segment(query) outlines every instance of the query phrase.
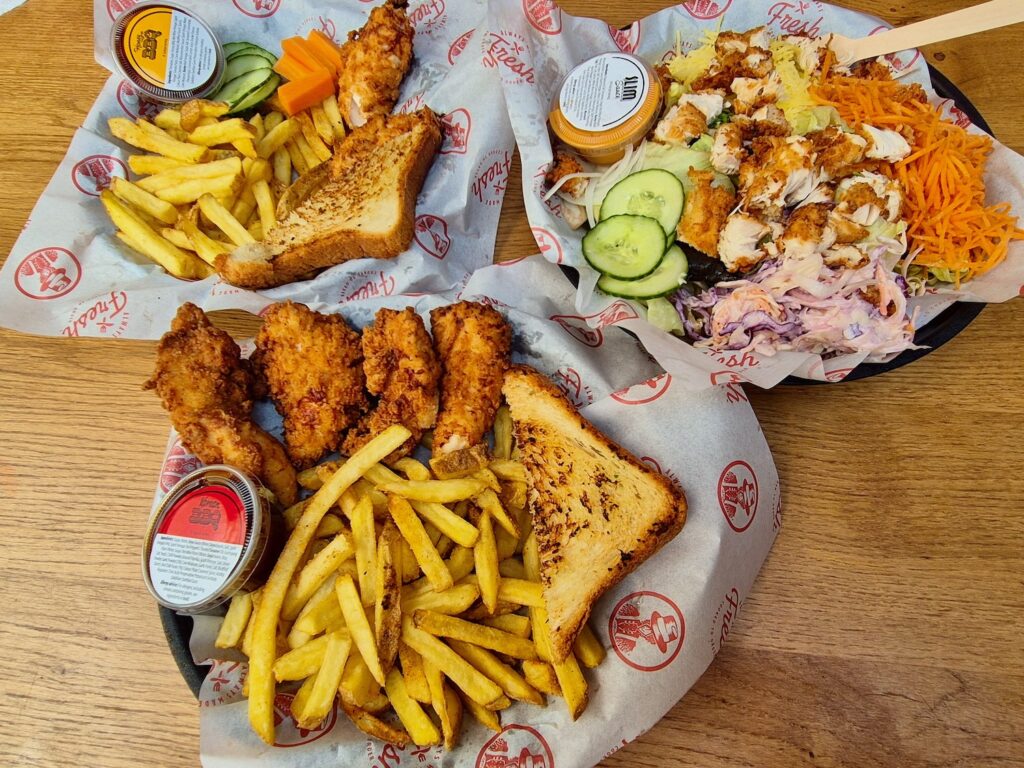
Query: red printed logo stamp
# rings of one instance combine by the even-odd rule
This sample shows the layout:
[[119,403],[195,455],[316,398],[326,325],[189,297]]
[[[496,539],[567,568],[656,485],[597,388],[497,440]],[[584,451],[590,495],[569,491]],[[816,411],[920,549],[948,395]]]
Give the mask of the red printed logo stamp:
[[627,320],[638,319],[639,315],[634,308],[624,301],[618,300],[598,314],[599,322],[602,327],[608,325],[613,325]]
[[200,690],[199,699],[200,707],[208,707],[220,705],[229,702],[241,694],[248,669],[247,666],[238,662],[216,661],[212,666]]
[[465,50],[475,30],[471,29],[458,37],[451,45],[448,52],[448,58],[449,64],[454,66],[456,60]]
[[559,240],[550,230],[542,227],[532,227],[531,229],[541,254],[549,261],[559,264],[563,263],[563,250]]
[[109,338],[118,338],[123,334],[127,327],[131,314],[127,311],[128,295],[125,291],[111,291],[109,295],[92,302],[84,302],[77,305],[70,314],[67,325],[61,330],[61,334],[68,337],[78,337],[84,334],[91,336],[105,336]]
[[732,625],[742,604],[737,587],[732,587],[721,602],[711,623],[710,636],[710,644],[714,654],[719,652],[727,639]]
[[342,301],[358,301],[381,297],[390,296],[396,291],[396,281],[394,277],[386,274],[382,271],[373,272],[358,272],[348,276],[341,290]]
[[416,6],[410,9],[408,17],[418,34],[431,34],[436,31],[443,29],[447,22],[445,0],[425,0]]
[[238,10],[244,14],[252,18],[267,18],[275,14],[280,6],[282,0],[231,0]]
[[114,20],[123,13],[136,5],[139,0],[107,0],[106,5],[108,15],[111,20]]
[[493,736],[478,753],[475,768],[554,768],[555,764],[552,752],[546,740],[537,729],[526,725],[511,724],[504,727],[501,732]]
[[556,35],[560,33],[562,28],[561,10],[553,0],[522,0],[523,11],[530,24],[541,33],[549,35]]
[[173,443],[164,460],[159,481],[159,486],[164,493],[168,493],[173,487],[178,482],[186,475],[203,466],[202,462],[194,455],[187,451],[179,436]]
[[442,146],[439,154],[466,154],[472,125],[470,112],[464,108],[457,108],[444,115],[441,120],[444,137]]
[[507,84],[533,84],[535,79],[534,69],[526,62],[530,55],[526,39],[517,33],[507,31],[491,32],[483,38],[483,64],[488,67],[499,69],[502,80]]
[[825,379],[828,381],[833,383],[841,381],[846,378],[853,369],[854,368],[839,368],[830,370],[825,373]]
[[681,5],[691,16],[699,20],[709,20],[717,18],[725,13],[730,6],[733,0],[687,0]]
[[663,373],[646,381],[612,393],[611,397],[618,402],[627,405],[641,405],[650,403],[660,398],[667,392],[671,385],[672,379],[671,374]]
[[663,669],[674,661],[682,648],[685,632],[685,623],[681,612],[676,604],[666,596],[652,591],[639,591],[627,595],[617,603],[610,616],[608,630],[612,647],[620,659],[629,666],[640,671],[649,672]]
[[787,35],[804,35],[817,38],[821,33],[821,28],[824,21],[824,8],[822,3],[817,0],[781,0],[770,7],[767,15],[766,26]]
[[79,284],[82,274],[81,264],[76,256],[69,250],[59,247],[51,247],[38,250],[25,257],[19,265],[14,274],[15,287],[26,297],[36,300],[46,300],[58,298],[69,294]]
[[141,117],[152,118],[160,111],[160,107],[154,103],[145,99],[134,85],[127,81],[122,81],[118,86],[116,92],[116,98],[123,111],[130,117],[135,118]]
[[637,50],[640,42],[641,34],[641,23],[639,20],[623,30],[608,24],[608,31],[613,41],[619,50],[625,53],[634,54]]
[[444,259],[451,246],[451,240],[448,234],[448,228],[445,219],[431,214],[422,214],[415,219],[414,238],[417,244],[427,253],[437,259]]
[[[902,73],[911,68],[918,60],[921,54],[919,50],[914,50],[910,56],[908,51],[888,54],[884,57],[895,71]],[[886,25],[880,25],[867,34],[871,36],[887,31],[892,28]]]
[[295,747],[311,743],[321,738],[332,730],[337,720],[337,704],[335,703],[322,723],[314,729],[307,729],[299,727],[292,717],[291,706],[294,696],[287,693],[278,693],[274,700],[275,747]]
[[550,377],[558,387],[575,406],[582,407],[592,403],[594,399],[591,389],[584,383],[578,370],[568,366],[562,366]]
[[718,498],[721,510],[731,528],[737,532],[743,532],[750,526],[756,513],[758,500],[758,484],[756,476],[750,465],[746,461],[737,460],[730,463],[722,472],[718,484]]
[[474,195],[478,201],[486,205],[493,206],[500,205],[504,195],[512,163],[512,156],[507,150],[495,149],[488,152],[481,160],[476,171],[476,177],[471,186]]
[[114,176],[126,178],[128,174],[127,166],[118,158],[108,155],[89,155],[74,165],[71,176],[73,184],[80,192],[92,196],[98,196],[101,192],[109,187]]
[[671,470],[667,470],[663,469],[661,463],[652,457],[648,456],[642,456],[640,461],[672,481],[675,485],[680,486],[680,482],[677,474]]
[[573,315],[553,315],[549,319],[557,323],[571,336],[584,345],[595,348],[600,346],[603,342],[603,332],[598,328],[591,328],[584,317]]
[[306,17],[296,30],[296,35],[306,36],[312,30],[317,29],[332,40],[338,43],[337,34],[337,26],[335,20],[319,15]]

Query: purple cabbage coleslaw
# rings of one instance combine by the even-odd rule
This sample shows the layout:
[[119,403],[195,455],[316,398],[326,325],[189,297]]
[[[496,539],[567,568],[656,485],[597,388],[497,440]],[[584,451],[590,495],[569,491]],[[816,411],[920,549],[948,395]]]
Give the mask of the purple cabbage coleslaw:
[[821,354],[867,353],[866,362],[878,361],[913,347],[915,317],[907,317],[908,286],[903,276],[893,273],[882,261],[885,248],[879,248],[864,266],[854,269],[832,269],[825,265],[819,253],[767,262],[747,278],[719,283],[695,294],[686,286],[671,297],[687,336],[696,347],[757,352],[768,355],[788,350]]

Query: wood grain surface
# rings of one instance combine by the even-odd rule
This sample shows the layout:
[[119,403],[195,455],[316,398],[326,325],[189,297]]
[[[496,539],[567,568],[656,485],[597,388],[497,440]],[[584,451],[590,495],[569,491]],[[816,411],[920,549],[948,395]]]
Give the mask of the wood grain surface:
[[[1021,474],[1024,375],[1019,339],[1024,303],[991,306],[956,340],[909,368],[868,381],[827,387],[787,387],[749,394],[776,457],[784,486],[784,529],[720,656],[692,691],[654,729],[607,760],[608,766],[901,766],[1024,766],[1024,479]],[[153,602],[139,577],[140,545],[169,426],[156,398],[139,387],[152,368],[153,343],[34,338],[0,330],[0,733],[0,766],[197,766],[199,710],[167,651]],[[84,0],[31,0],[0,18],[0,253],[6,254],[107,75],[93,60],[90,4]],[[932,47],[927,56],[973,100],[1005,144],[1024,152],[1022,26]],[[534,252],[517,177],[510,183],[495,257],[506,258]],[[972,4],[963,0],[852,0],[847,4],[902,24]],[[623,24],[667,5],[653,0],[564,0],[564,10]]]

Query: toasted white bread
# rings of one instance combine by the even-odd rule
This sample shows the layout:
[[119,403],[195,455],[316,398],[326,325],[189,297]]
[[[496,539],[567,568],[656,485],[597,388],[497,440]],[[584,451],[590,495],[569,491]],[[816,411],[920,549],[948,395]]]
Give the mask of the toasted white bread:
[[565,660],[599,597],[645,561],[681,530],[686,519],[686,502],[682,491],[661,474],[650,469],[588,422],[547,377],[526,366],[515,366],[507,372],[502,391],[509,405],[516,443],[528,475],[528,500],[540,556],[540,568],[546,602],[553,655],[557,661]]
[[341,141],[330,164],[322,164],[299,179],[282,199],[278,212],[278,223],[257,243],[244,245],[218,257],[215,266],[222,277],[231,284],[252,289],[273,287],[310,276],[322,269],[355,258],[395,258],[412,243],[416,200],[441,142],[440,120],[429,108],[414,113],[372,118]]

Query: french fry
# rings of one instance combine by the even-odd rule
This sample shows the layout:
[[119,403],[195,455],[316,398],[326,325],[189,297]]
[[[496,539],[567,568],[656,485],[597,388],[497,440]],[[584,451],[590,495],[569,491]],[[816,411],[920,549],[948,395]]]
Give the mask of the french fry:
[[449,706],[449,700],[446,694],[443,675],[437,667],[429,662],[424,661],[420,657],[420,664],[432,707],[440,720],[444,743],[447,750],[451,750],[457,741],[458,727],[453,721],[454,713]]
[[473,547],[478,538],[479,532],[475,526],[452,511],[441,503],[414,500],[410,502],[413,508],[421,517],[458,544],[465,547]]
[[227,612],[222,622],[214,643],[216,648],[224,649],[233,648],[238,644],[247,625],[252,611],[252,599],[250,593],[237,593],[232,598]]
[[307,678],[296,692],[291,703],[291,715],[297,724],[302,718],[302,713],[316,683],[316,676],[311,676]]
[[359,653],[350,654],[339,688],[339,695],[342,701],[354,706],[365,707],[378,694],[380,687]]
[[301,122],[300,125],[300,132],[295,135],[291,141],[295,146],[303,158],[307,169],[314,169],[321,163],[321,159],[309,144],[301,130]]
[[455,545],[451,538],[444,534],[443,534],[435,545],[435,546],[439,554],[445,559],[451,552]]
[[607,655],[603,646],[588,624],[585,624],[576,638],[573,645],[574,653],[580,663],[587,668],[597,668]]
[[477,669],[499,685],[510,698],[544,706],[545,698],[522,677],[515,669],[501,661],[496,655],[474,644],[453,639],[449,641],[452,648]]
[[255,242],[254,238],[249,234],[238,220],[234,218],[228,210],[210,194],[205,194],[199,198],[198,203],[201,210],[235,245],[243,245]]
[[406,683],[401,673],[397,668],[392,668],[388,674],[385,685],[385,689],[392,705],[402,724],[405,728],[413,742],[419,746],[428,746],[441,742],[441,735],[434,723],[423,710],[419,703],[409,695]]
[[[223,246],[217,241],[204,234],[194,222],[183,217],[179,219],[178,226],[188,238],[198,256],[210,265],[214,265],[218,255],[229,252],[229,249]],[[297,517],[301,515],[301,508]],[[305,501],[299,503],[305,505]]]
[[[349,516],[355,551],[356,569],[360,595],[364,605],[372,605],[375,601],[375,576],[377,572],[377,550],[379,545],[376,538],[372,504],[369,495],[363,495],[354,506],[352,512]],[[343,497],[352,491],[351,487]]]
[[206,118],[218,118],[226,115],[230,108],[227,103],[198,99],[186,101],[182,106],[180,112],[180,127],[187,131],[191,131]]
[[487,706],[503,695],[501,688],[495,683],[479,672],[453,650],[440,640],[426,632],[415,627],[411,618],[407,616],[403,618],[402,634],[403,640],[439,669],[474,702],[482,706]]
[[356,727],[371,737],[394,745],[400,749],[404,749],[410,741],[410,736],[403,729],[397,728],[375,717],[369,712],[359,707],[348,703],[343,700],[342,705],[343,710]]
[[303,680],[317,673],[323,660],[327,646],[329,635],[322,635],[282,655],[276,659],[273,668],[275,679],[279,682],[298,680]]
[[141,119],[137,124],[125,118],[110,118],[108,122],[108,127],[112,135],[130,145],[161,155],[190,163],[199,163],[207,152],[205,147],[176,140],[165,132]]
[[174,205],[183,205],[195,202],[205,195],[210,195],[220,201],[221,205],[226,208],[231,206],[230,200],[242,183],[239,177],[225,175],[213,178],[189,180],[167,188],[160,188],[153,193],[158,197]]
[[277,111],[271,111],[264,116],[264,124],[265,132],[268,132],[281,123],[285,118],[281,112]]
[[[505,578],[512,578],[525,579],[525,570],[522,562],[517,559],[510,557],[503,559],[499,558],[498,570],[501,576]],[[498,532],[508,535],[501,528]]]
[[135,208],[165,224],[174,224],[178,216],[177,209],[169,203],[160,199],[129,181],[120,177],[114,177],[111,182],[110,189],[119,199]]
[[537,659],[537,653],[533,642],[529,640],[492,627],[429,611],[417,610],[413,615],[415,626],[433,635],[461,641],[499,652],[511,657],[521,659]]
[[417,562],[436,591],[442,591],[451,587],[454,581],[443,560],[437,552],[424,529],[423,525],[408,501],[398,496],[391,495],[388,500],[390,513],[403,538],[408,542]]
[[[256,151],[253,137],[246,139],[236,139],[231,141],[231,145],[236,148],[243,157],[251,159],[255,159],[259,157]],[[247,124],[247,127],[252,127],[251,124]]]
[[[276,630],[282,606],[293,576],[323,517],[336,502],[341,493],[365,473],[368,468],[383,459],[411,436],[409,430],[397,424],[385,430],[354,453],[331,477],[312,498],[286,543],[262,591],[262,597],[254,613],[255,627],[250,657],[249,676],[250,685],[249,718],[254,731],[269,745],[274,741],[273,700],[275,683],[272,672],[276,649]],[[354,593],[354,585],[349,577],[341,577],[339,583],[347,579]],[[352,623],[346,614],[346,620],[352,632]],[[362,614],[365,630],[370,630]]]
[[259,221],[263,233],[267,233],[273,228],[276,223],[275,205],[270,187],[266,180],[258,180],[252,186],[252,192],[256,203],[259,216]]
[[263,227],[258,219],[253,218],[247,227],[247,230],[252,237],[257,241],[261,241],[263,238]]
[[254,142],[259,142],[265,134],[264,116],[259,113],[257,113],[251,117],[249,121],[255,132],[253,139]]
[[275,180],[281,184],[288,187],[292,182],[292,163],[290,155],[287,149],[281,148],[273,153],[272,160],[274,175]]
[[531,623],[529,617],[516,614],[507,614],[483,619],[482,623],[520,637],[525,638],[531,638]]
[[246,657],[250,656],[250,652],[253,633],[255,629],[255,614],[261,598],[262,588],[253,591],[250,595],[252,606],[249,620],[243,633],[241,642],[239,649]]
[[[521,511],[525,509],[527,501],[527,484],[524,482],[512,481],[502,482],[502,488],[499,494],[499,497],[505,509]],[[520,524],[520,540],[525,538],[522,533],[522,524]]]
[[477,579],[482,602],[491,614],[495,611],[498,600],[498,593],[501,579],[499,573],[499,562],[490,514],[485,511],[478,520],[478,526],[480,535],[473,551]]
[[504,529],[499,527],[495,531],[495,539],[499,563],[511,558],[515,554],[519,541],[518,537],[514,536]]
[[396,470],[405,474],[407,479],[411,480],[422,481],[431,480],[432,476],[429,469],[420,462],[411,457],[404,457],[392,464]]
[[522,662],[523,673],[527,683],[540,692],[548,694],[561,696],[561,690],[554,669],[550,663],[539,660],[531,660]]
[[233,180],[243,174],[242,162],[237,156],[208,162],[169,168],[139,180],[137,183],[139,187],[154,194],[161,189],[173,188],[183,183],[192,181],[229,178]]
[[179,168],[190,167],[186,161],[158,155],[129,155],[128,160],[128,165],[131,171],[137,175],[145,176]]
[[101,202],[115,226],[126,235],[135,249],[158,264],[174,276],[185,279],[201,279],[208,274],[204,264],[193,254],[178,248],[158,234],[140,215],[125,205],[109,190],[105,190],[100,194]]
[[487,728],[496,732],[500,733],[502,729],[499,717],[495,712],[481,705],[467,696],[463,696],[462,699],[466,707],[476,720]]
[[[287,152],[290,159],[291,165],[300,176],[308,172],[311,168],[295,140],[302,137],[299,132],[285,143],[284,148]],[[287,185],[291,184],[290,176]]]
[[382,492],[399,496],[403,498],[444,504],[474,497],[486,489],[485,482],[474,478],[421,481],[403,480],[399,479],[385,483],[378,483],[378,487]]
[[304,489],[313,491],[317,490],[322,486],[323,482],[318,473],[320,466],[314,466],[298,472],[297,477],[297,481],[300,487]]
[[[188,134],[188,142],[205,147],[232,143],[241,140],[251,141],[255,135],[255,129],[241,118],[232,118],[211,124],[199,125]],[[252,154],[247,156],[255,156],[255,149]]]
[[346,131],[335,93],[331,94],[322,103],[322,107],[324,112],[331,124],[334,136],[338,140],[344,139]]
[[290,587],[286,595],[281,613],[283,619],[291,621],[295,619],[301,609],[329,576],[346,560],[352,557],[354,552],[350,535],[343,531],[333,538],[329,544],[310,558]]
[[324,108],[322,105],[314,105],[310,110],[310,115],[318,136],[323,143],[330,147],[333,145],[335,137],[331,121],[328,117]]
[[514,603],[499,600],[493,614],[483,604],[479,604],[461,614],[461,617],[471,621],[482,621],[487,618],[511,614],[518,612],[523,607]]
[[527,476],[525,468],[521,462],[504,459],[493,459],[488,468],[500,479],[510,481],[527,482]]
[[345,530],[344,525],[337,515],[329,514],[323,518],[315,534],[315,538],[332,538]]
[[423,659],[419,654],[405,643],[401,642],[398,649],[398,653],[403,675],[410,695],[414,699],[422,703],[431,703],[431,693],[425,676]]
[[340,576],[336,583],[336,590],[341,608],[355,645],[374,678],[379,684],[383,685],[385,677],[376,644],[375,634],[368,621],[351,576]]
[[289,649],[295,649],[301,647],[311,641],[312,635],[299,629],[292,627],[286,637],[286,644]]
[[420,609],[451,615],[460,614],[469,609],[479,597],[480,593],[479,588],[472,584],[460,584],[442,592],[429,591],[404,597],[402,601],[402,610],[407,613]]
[[310,149],[319,162],[323,162],[329,160],[332,155],[332,151],[321,139],[313,122],[310,116],[307,112],[301,112],[293,117],[299,124],[302,136],[305,140]]
[[164,130],[174,129],[179,130],[182,128],[182,117],[181,112],[175,109],[168,108],[164,108],[154,116],[153,121],[156,126]]
[[265,136],[257,143],[256,150],[259,157],[268,158],[282,147],[300,131],[300,124],[295,119],[287,119],[271,127],[269,117],[265,124],[267,126]]
[[396,553],[395,557],[396,569],[401,575],[401,580],[403,584],[411,582],[419,578],[421,571],[415,555],[406,539],[402,538],[396,546]]
[[494,521],[518,541],[519,535],[518,520],[513,520],[504,508],[494,490],[490,488],[486,488],[473,497],[480,508],[488,513],[493,517]]
[[501,487],[497,477],[489,468],[483,468],[474,472],[472,476],[484,482],[486,486],[496,493],[500,492]]
[[545,603],[542,590],[542,586],[540,582],[509,578],[502,578],[499,585],[498,599],[519,605],[533,607],[544,607]]
[[306,604],[295,619],[292,629],[315,636],[329,627],[344,626],[344,619],[335,592],[335,585],[337,574],[331,574]]
[[184,231],[173,227],[162,227],[159,232],[160,235],[176,246],[184,250],[195,251],[195,248]]
[[347,632],[339,631],[329,635],[321,664],[316,676],[316,681],[303,708],[297,721],[298,725],[308,727],[321,723],[330,710],[338,691],[345,665],[351,649],[352,641]]
[[[393,521],[389,520],[384,527],[377,544],[376,563],[374,586],[374,612],[376,645],[381,666],[385,673],[392,667],[399,647],[401,628],[401,585],[395,568],[393,555],[400,540],[400,535]],[[368,497],[362,497],[369,504]]]

